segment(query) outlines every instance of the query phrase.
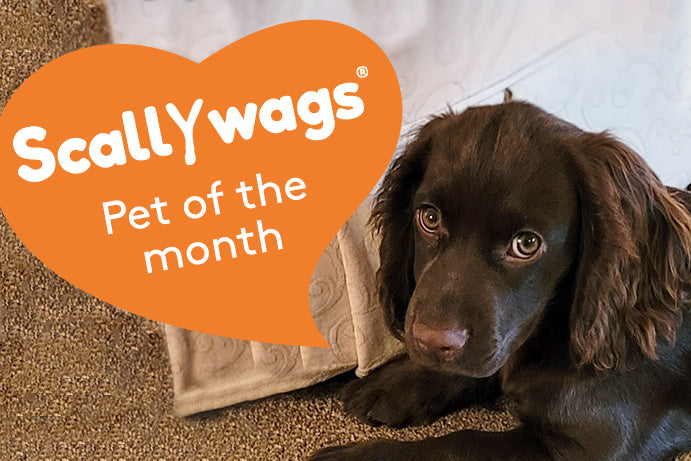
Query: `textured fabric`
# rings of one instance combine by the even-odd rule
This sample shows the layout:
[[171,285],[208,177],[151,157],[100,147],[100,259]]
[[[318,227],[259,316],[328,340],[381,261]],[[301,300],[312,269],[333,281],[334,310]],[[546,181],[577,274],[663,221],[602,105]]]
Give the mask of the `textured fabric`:
[[691,36],[691,2],[651,2],[647,0],[588,0],[568,3],[562,0],[528,0],[438,1],[398,0],[318,2],[299,0],[244,0],[148,1],[106,0],[111,14],[114,42],[156,46],[199,61],[237,39],[271,25],[293,20],[318,19],[337,21],[354,27],[371,37],[386,53],[398,74],[403,101],[404,132],[432,114],[452,108],[461,109],[469,105],[501,102],[503,88],[511,86],[515,98],[529,101],[580,127],[595,131],[610,130],[637,149],[666,183],[681,187],[691,182]]
[[377,246],[366,224],[369,214],[371,201],[367,200],[332,240],[320,259],[314,271],[309,289],[311,311],[318,328],[333,349],[267,344],[213,336],[167,326],[166,333],[175,389],[175,410],[180,415],[187,415],[308,386],[356,367],[358,375],[363,375],[403,352],[403,346],[388,333],[381,310],[377,308],[375,274],[378,262]]

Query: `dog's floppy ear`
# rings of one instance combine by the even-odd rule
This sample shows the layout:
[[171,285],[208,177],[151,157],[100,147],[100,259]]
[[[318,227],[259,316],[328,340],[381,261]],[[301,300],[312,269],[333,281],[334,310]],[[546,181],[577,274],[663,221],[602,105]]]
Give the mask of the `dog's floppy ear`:
[[381,236],[380,254],[380,267],[377,274],[379,301],[385,312],[387,323],[391,332],[401,340],[406,311],[415,286],[413,267],[414,250],[413,217],[414,212],[412,200],[425,172],[435,126],[443,118],[435,118],[421,128],[414,139],[391,164],[384,178],[376,198],[370,221]]
[[640,157],[627,147],[607,134],[584,134],[578,138],[580,145],[573,154],[577,175],[577,183],[581,212],[581,242],[571,315],[571,349],[580,365],[590,364],[601,370],[625,367],[629,354],[637,349],[650,358],[656,358],[657,343],[661,338],[672,343],[682,318],[691,281],[691,212],[668,191]]

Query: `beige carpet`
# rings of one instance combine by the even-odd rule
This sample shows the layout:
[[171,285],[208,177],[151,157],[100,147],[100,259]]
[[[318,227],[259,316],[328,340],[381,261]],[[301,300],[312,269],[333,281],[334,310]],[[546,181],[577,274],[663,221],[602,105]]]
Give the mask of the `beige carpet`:
[[[447,417],[428,427],[396,431],[384,428],[373,429],[345,415],[334,395],[348,377],[342,377],[312,388],[185,419],[172,415],[172,384],[161,325],[130,314],[92,298],[53,274],[32,256],[17,239],[0,212],[0,459],[136,460],[167,459],[298,460],[321,446],[377,437],[408,439],[441,434],[460,428],[505,429],[514,422],[507,414],[470,409]],[[103,4],[95,1],[0,1],[0,111],[15,88],[40,65],[68,51],[109,40]],[[682,459],[691,461],[691,453]]]

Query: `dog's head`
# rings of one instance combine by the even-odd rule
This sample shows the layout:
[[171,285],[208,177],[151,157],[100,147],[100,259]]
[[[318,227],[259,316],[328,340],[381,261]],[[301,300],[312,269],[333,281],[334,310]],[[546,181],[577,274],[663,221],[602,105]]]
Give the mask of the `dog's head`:
[[379,294],[393,332],[405,340],[411,359],[447,371],[478,377],[493,375],[531,335],[550,312],[561,310],[575,363],[607,369],[623,366],[634,350],[654,358],[658,340],[672,341],[681,322],[684,297],[691,278],[691,218],[687,209],[670,194],[639,156],[608,135],[586,133],[527,103],[511,102],[499,105],[472,108],[460,114],[448,114],[431,120],[394,162],[384,180],[371,217],[382,236],[380,251]]

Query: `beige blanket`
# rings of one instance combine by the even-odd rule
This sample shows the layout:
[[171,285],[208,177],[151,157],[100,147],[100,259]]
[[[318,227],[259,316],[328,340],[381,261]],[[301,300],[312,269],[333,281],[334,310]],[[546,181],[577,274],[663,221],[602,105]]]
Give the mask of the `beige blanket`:
[[311,311],[319,330],[333,348],[329,349],[276,345],[218,337],[173,327],[166,326],[167,343],[173,372],[176,414],[183,416],[259,398],[308,386],[327,379],[347,370],[355,368],[358,375],[363,376],[381,364],[402,353],[404,347],[389,334],[384,322],[381,310],[377,308],[377,297],[375,289],[375,275],[378,264],[378,245],[366,224],[369,215],[371,200],[367,200],[348,221],[329,244],[315,268],[309,289]]

